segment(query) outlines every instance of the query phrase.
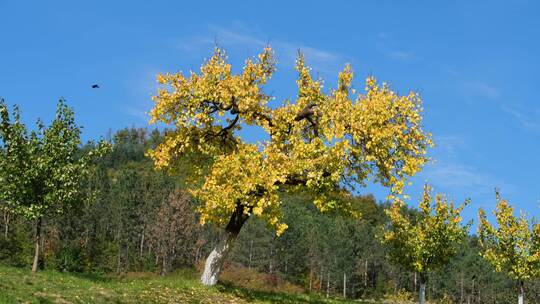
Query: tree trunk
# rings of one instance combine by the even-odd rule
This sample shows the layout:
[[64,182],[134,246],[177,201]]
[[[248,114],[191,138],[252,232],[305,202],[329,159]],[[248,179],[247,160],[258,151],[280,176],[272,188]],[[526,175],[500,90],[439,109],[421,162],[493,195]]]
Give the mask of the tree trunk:
[[171,263],[170,258],[168,255],[164,255],[162,258],[162,268],[161,275],[164,276],[168,274],[170,272],[171,268]]
[[42,217],[38,217],[36,224],[35,239],[35,250],[32,269],[32,272],[37,272],[39,264],[41,247],[41,245],[40,247],[42,235],[41,231],[42,225]]
[[523,280],[520,280],[519,283],[519,291],[518,304],[524,304],[524,284]]
[[365,262],[364,277],[364,287],[367,288],[368,276],[368,261],[366,258]]
[[346,273],[344,273],[343,276],[343,298],[346,298],[346,292],[347,280]]
[[463,276],[463,272],[461,272],[460,289],[460,297],[459,304],[462,304],[463,303],[464,295],[464,287]]
[[274,270],[273,263],[273,244],[270,245],[269,262],[269,274],[272,274]]
[[424,273],[420,273],[420,280],[419,299],[419,303],[421,304],[425,304],[426,292],[426,283],[427,279],[425,274]]
[[141,233],[140,244],[140,249],[139,256],[140,260],[142,260],[143,254],[144,244],[145,232],[145,228],[144,225]]
[[310,267],[309,282],[309,291],[310,295],[312,291],[312,278],[313,272],[311,268]]
[[118,248],[117,263],[117,274],[119,274],[121,270],[121,257],[122,251],[121,244],[118,244]]
[[330,273],[331,272],[327,271],[327,279],[326,294],[326,298],[329,298],[330,282]]
[[413,288],[413,291],[416,292],[417,288],[417,274],[418,273],[414,272]]
[[231,217],[229,222],[225,228],[225,231],[221,238],[209,255],[206,260],[204,270],[201,277],[202,284],[208,286],[212,286],[216,284],[227,256],[242,227],[249,216],[250,215],[244,214],[244,206],[240,204],[237,204],[236,208]]
[[248,269],[251,269],[252,259],[253,242],[253,239],[251,239],[250,244],[249,256],[249,260]]
[[5,227],[4,232],[4,236],[7,240],[8,236],[9,227],[10,217],[10,213],[8,211],[4,211],[4,221]]
[[[473,277],[472,282],[472,287],[470,299],[471,297],[472,299],[473,304],[475,300],[475,280]],[[470,304],[470,301],[469,302]]]
[[323,272],[321,268],[321,271],[319,283],[319,293],[322,293],[322,289],[323,277]]

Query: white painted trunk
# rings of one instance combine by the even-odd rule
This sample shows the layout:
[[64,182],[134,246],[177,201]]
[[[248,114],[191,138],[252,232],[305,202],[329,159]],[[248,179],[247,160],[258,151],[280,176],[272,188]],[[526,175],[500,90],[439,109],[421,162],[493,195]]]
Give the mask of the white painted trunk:
[[233,243],[236,238],[237,234],[230,232],[226,232],[219,242],[214,248],[209,255],[206,260],[204,270],[201,277],[201,281],[203,285],[210,286],[217,284],[224,263],[228,254]]
[[425,295],[426,285],[423,281],[422,283],[420,283],[419,299],[419,303],[421,304],[425,304]]
[[518,304],[524,304],[524,285],[523,281],[520,281],[519,284],[519,289]]
[[217,284],[221,272],[225,261],[233,243],[236,239],[243,225],[248,218],[249,214],[244,213],[244,206],[238,203],[234,212],[233,213],[229,222],[225,228],[225,232],[218,243],[206,259],[204,270],[201,276],[201,281],[203,285],[210,286]]

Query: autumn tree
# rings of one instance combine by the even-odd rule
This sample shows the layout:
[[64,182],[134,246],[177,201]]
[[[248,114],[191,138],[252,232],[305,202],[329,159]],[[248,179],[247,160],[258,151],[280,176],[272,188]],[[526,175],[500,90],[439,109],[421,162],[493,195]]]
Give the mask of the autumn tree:
[[461,212],[467,202],[456,206],[441,194],[436,194],[434,205],[430,186],[426,185],[424,189],[423,196],[419,206],[419,211],[415,219],[403,212],[404,204],[402,200],[396,199],[390,208],[386,211],[390,221],[389,225],[383,236],[383,242],[389,247],[391,259],[409,271],[418,273],[420,277],[420,287],[419,300],[421,304],[425,303],[425,291],[428,271],[439,269],[449,262],[452,257],[456,255],[458,247],[467,235],[468,226],[461,226]]
[[61,214],[70,207],[83,199],[85,192],[83,181],[90,172],[92,158],[106,150],[107,146],[102,144],[81,156],[79,155],[80,137],[80,127],[76,125],[73,111],[61,99],[57,105],[56,115],[50,127],[46,127],[39,120],[35,130],[28,131],[22,121],[18,107],[14,108],[12,118],[4,101],[0,99],[0,138],[2,143],[0,147],[0,201],[5,201],[11,212],[21,215],[29,220],[35,221],[35,250],[32,271],[36,273],[40,260],[42,229],[42,224],[44,216],[55,216]]
[[156,248],[156,255],[160,259],[162,264],[161,271],[162,275],[169,273],[174,262],[179,261],[186,265],[192,265],[194,259],[199,227],[197,225],[196,217],[191,204],[192,199],[186,192],[179,190],[174,190],[158,209],[154,224],[151,231],[151,238],[150,242],[154,244]]
[[[211,222],[225,228],[222,239],[208,256],[201,281],[208,286],[216,283],[225,258],[246,220],[251,216],[260,217],[280,235],[287,227],[282,218],[280,191],[293,190],[301,187],[318,195],[313,202],[320,211],[340,210],[353,215],[358,215],[350,201],[331,199],[333,193],[364,184],[369,180],[390,188],[395,193],[400,193],[407,178],[418,172],[427,160],[425,155],[427,147],[431,145],[431,135],[422,129],[421,100],[415,92],[402,96],[392,91],[386,83],[380,84],[372,77],[367,78],[364,94],[357,94],[352,87],[353,72],[348,64],[339,74],[337,88],[324,93],[322,80],[314,78],[300,53],[296,62],[298,94],[295,101],[285,100],[279,105],[270,105],[271,96],[264,92],[264,87],[275,71],[275,62],[272,49],[268,47],[257,58],[246,60],[243,70],[234,74],[223,50],[216,48],[212,57],[203,64],[199,72],[163,74],[158,76],[158,81],[162,86],[154,97],[155,105],[151,112],[151,123],[163,123],[172,129],[165,134],[164,142],[149,152],[157,167],[171,169],[182,156],[194,153],[202,155],[199,174],[191,184],[193,193],[202,203],[198,209],[202,223]],[[268,135],[268,139],[257,143],[247,143],[239,136],[238,131],[246,127],[261,127]]]
[[524,281],[532,279],[540,276],[540,224],[528,220],[523,212],[520,217],[514,216],[513,209],[510,205],[507,200],[501,198],[499,192],[496,192],[496,198],[497,202],[496,209],[493,213],[497,222],[497,227],[492,226],[487,219],[484,209],[479,209],[479,223],[478,232],[482,249],[481,255],[486,260],[494,267],[497,272],[504,272],[513,279],[517,280],[519,287],[519,291],[518,304],[524,304]]

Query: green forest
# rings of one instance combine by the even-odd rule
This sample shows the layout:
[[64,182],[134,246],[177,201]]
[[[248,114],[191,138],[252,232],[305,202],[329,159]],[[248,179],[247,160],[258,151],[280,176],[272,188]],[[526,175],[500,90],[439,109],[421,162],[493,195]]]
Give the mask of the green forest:
[[[43,254],[42,269],[66,272],[121,276],[131,273],[150,272],[164,275],[187,269],[198,269],[218,238],[219,232],[213,226],[199,224],[195,209],[197,202],[186,193],[184,185],[191,168],[187,159],[173,176],[154,170],[153,163],[145,154],[148,149],[156,146],[162,139],[162,132],[155,130],[127,128],[104,136],[112,145],[111,150],[95,161],[95,171],[82,187],[94,195],[91,201],[80,201],[59,217],[44,218],[42,246]],[[242,231],[228,260],[225,275],[226,280],[249,288],[275,292],[312,293],[334,298],[367,299],[387,299],[405,302],[414,298],[419,287],[417,275],[387,260],[387,250],[377,237],[389,222],[384,211],[388,203],[376,200],[371,194],[352,198],[361,206],[362,218],[357,220],[338,214],[322,214],[316,211],[309,192],[283,193],[285,220],[289,227],[280,238],[260,220],[251,219]],[[428,274],[427,297],[430,302],[440,303],[509,303],[514,301],[517,288],[516,282],[497,272],[481,257],[477,236],[471,234],[459,247],[457,255],[443,268]],[[4,205],[1,218],[0,257],[1,264],[29,270],[33,256],[34,222],[13,214]],[[540,279],[526,282],[528,303],[540,303]],[[411,207],[407,212],[413,216],[418,212]],[[90,149],[94,146],[83,146],[80,150]]]

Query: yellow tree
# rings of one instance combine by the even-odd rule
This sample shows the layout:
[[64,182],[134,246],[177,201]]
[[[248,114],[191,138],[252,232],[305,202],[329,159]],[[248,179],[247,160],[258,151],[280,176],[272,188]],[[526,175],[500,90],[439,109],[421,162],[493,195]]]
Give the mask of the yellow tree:
[[434,205],[430,187],[425,185],[417,216],[413,217],[403,212],[404,206],[403,201],[396,199],[390,208],[386,210],[390,223],[383,236],[383,241],[389,248],[391,258],[406,269],[420,274],[420,287],[419,300],[421,304],[425,303],[425,290],[428,272],[443,267],[457,252],[457,248],[467,235],[468,225],[461,226],[461,213],[467,201],[457,207],[441,194],[436,194]]
[[[162,86],[154,97],[155,105],[151,112],[151,123],[160,122],[171,127],[162,144],[149,153],[158,168],[174,169],[176,162],[186,155],[197,155],[202,157],[192,158],[192,163],[200,169],[192,184],[191,192],[201,203],[198,209],[202,223],[210,222],[223,227],[225,231],[221,240],[209,255],[201,280],[206,286],[216,283],[226,255],[246,220],[251,216],[261,217],[280,234],[288,227],[283,221],[279,192],[303,187],[317,194],[314,204],[320,211],[339,210],[357,215],[350,203],[332,199],[333,194],[353,185],[363,184],[370,179],[399,193],[408,177],[418,172],[427,160],[425,153],[431,142],[431,135],[422,129],[421,101],[418,95],[412,92],[404,96],[397,95],[385,84],[379,84],[371,77],[367,79],[364,94],[356,94],[351,85],[353,73],[348,64],[339,74],[337,88],[324,93],[321,79],[313,79],[301,53],[296,60],[298,95],[294,101],[284,100],[279,107],[268,105],[272,98],[264,92],[264,87],[275,71],[275,62],[272,49],[268,47],[254,59],[247,59],[241,72],[233,73],[223,50],[216,48],[211,58],[204,63],[198,72],[166,74],[158,75],[158,81]],[[255,144],[245,142],[238,134],[239,129],[256,126],[268,133],[268,139]]]
[[512,278],[518,281],[519,287],[518,303],[523,304],[524,300],[524,281],[540,276],[540,224],[528,221],[523,213],[518,217],[514,216],[513,209],[510,205],[507,200],[501,198],[498,192],[496,192],[497,207],[494,213],[498,227],[492,226],[487,219],[485,211],[481,209],[479,211],[479,219],[480,223],[478,229],[479,238],[483,250],[481,254],[483,258],[487,260],[494,267],[497,272],[505,272]]

